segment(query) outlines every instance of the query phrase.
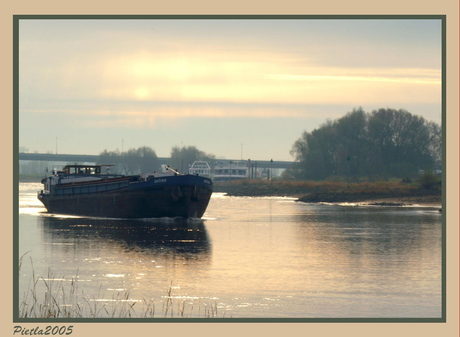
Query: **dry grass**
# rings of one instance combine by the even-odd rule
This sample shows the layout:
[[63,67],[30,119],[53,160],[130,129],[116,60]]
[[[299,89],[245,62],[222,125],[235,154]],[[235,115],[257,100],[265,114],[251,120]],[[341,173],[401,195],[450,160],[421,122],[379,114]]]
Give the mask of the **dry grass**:
[[341,181],[324,181],[320,182],[310,181],[276,181],[269,182],[262,180],[238,180],[240,181],[221,182],[215,183],[215,192],[226,192],[230,195],[260,196],[279,195],[298,197],[314,192],[331,193],[345,192],[352,193],[375,194],[385,194],[390,192],[394,193],[409,194],[421,188],[413,184],[404,184],[399,181],[358,182],[353,182],[349,183]]
[[[216,303],[208,304],[199,302],[197,308],[182,299],[175,299],[172,293],[172,281],[163,299],[157,299],[163,302],[162,312],[157,315],[155,302],[153,298],[138,300],[132,300],[129,291],[119,292],[107,300],[100,286],[97,294],[87,294],[79,288],[78,273],[69,280],[63,276],[59,277],[48,269],[47,277],[36,276],[31,258],[32,274],[28,289],[25,292],[19,306],[19,317],[24,318],[155,318],[159,317],[168,318],[217,318],[218,311]],[[25,253],[19,261],[19,271],[22,265]]]

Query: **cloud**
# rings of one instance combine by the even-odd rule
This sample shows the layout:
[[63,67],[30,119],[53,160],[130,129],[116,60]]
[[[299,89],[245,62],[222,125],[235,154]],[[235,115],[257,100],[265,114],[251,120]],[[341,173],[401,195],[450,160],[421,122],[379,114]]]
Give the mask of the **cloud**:
[[[253,117],[262,118],[299,116],[306,112],[293,107],[312,104],[343,104],[357,106],[368,104],[409,103],[441,103],[441,70],[429,68],[426,61],[415,63],[414,67],[403,67],[398,51],[411,52],[411,46],[391,48],[390,43],[400,30],[394,31],[390,38],[385,39],[384,47],[379,47],[378,35],[346,39],[335,26],[326,25],[330,31],[316,30],[315,34],[293,28],[300,22],[288,21],[291,30],[281,31],[268,22],[254,30],[256,23],[245,22],[242,27],[229,22],[194,22],[190,27],[201,26],[202,30],[182,32],[186,24],[180,20],[176,22],[135,22],[130,29],[118,27],[120,22],[64,22],[62,32],[53,22],[40,34],[34,31],[35,21],[26,27],[21,45],[20,92],[21,113],[53,113],[87,117],[76,122],[90,125],[151,126],[178,118],[193,118]],[[350,36],[355,37],[365,23],[359,22],[352,25]],[[418,44],[420,52],[425,49],[422,39]],[[205,35],[211,26],[218,30]],[[346,56],[348,67],[342,66]],[[315,27],[320,22],[307,23]],[[379,32],[385,34],[384,25]]]
[[[266,78],[275,80],[298,81],[335,81],[358,82],[378,82],[382,83],[386,82],[412,84],[420,84],[441,85],[441,77],[440,70],[424,69],[387,69],[383,70],[379,69],[354,69],[353,74],[345,75],[340,75],[351,71],[349,70],[344,71],[340,70],[336,70],[337,75],[331,74],[294,75],[284,74],[272,74],[266,75]],[[326,70],[326,73],[330,72]]]
[[80,117],[76,123],[86,128],[107,128],[111,127],[128,128],[138,128],[142,129],[147,128],[172,127],[177,121],[184,121],[192,119],[217,119],[230,118],[234,119],[255,118],[265,119],[276,118],[291,118],[306,117],[308,111],[305,107],[299,106],[260,104],[237,104],[226,102],[209,102],[205,103],[193,102],[150,102],[134,103],[124,102],[117,108],[112,109],[100,110],[95,106],[94,110],[84,112],[80,112]]
[[187,56],[174,54],[145,52],[111,59],[104,64],[104,83],[100,89],[100,95],[107,99],[124,99],[136,101],[195,101],[199,102],[218,101],[226,102],[287,104],[332,103],[337,104],[355,102],[359,104],[369,103],[369,96],[383,102],[391,96],[393,100],[412,101],[417,97],[425,102],[439,101],[438,89],[441,85],[440,70],[434,69],[412,68],[339,68],[315,65],[305,60],[282,54],[258,52],[246,53],[242,52],[222,53],[205,49],[198,52],[191,52]]

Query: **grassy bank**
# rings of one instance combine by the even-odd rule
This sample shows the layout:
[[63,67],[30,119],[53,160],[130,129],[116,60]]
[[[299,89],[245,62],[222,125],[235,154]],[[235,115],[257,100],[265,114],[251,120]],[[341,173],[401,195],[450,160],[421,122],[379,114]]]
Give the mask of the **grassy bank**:
[[345,182],[316,182],[308,181],[304,182],[294,181],[276,181],[270,182],[258,180],[239,180],[241,181],[221,182],[215,182],[214,191],[226,193],[231,196],[275,196],[294,197],[304,202],[366,202],[383,203],[420,203],[441,204],[442,198],[441,189],[437,188],[428,189],[422,187],[416,183],[406,184],[399,181],[377,182],[373,183],[369,182],[353,183],[348,184]]

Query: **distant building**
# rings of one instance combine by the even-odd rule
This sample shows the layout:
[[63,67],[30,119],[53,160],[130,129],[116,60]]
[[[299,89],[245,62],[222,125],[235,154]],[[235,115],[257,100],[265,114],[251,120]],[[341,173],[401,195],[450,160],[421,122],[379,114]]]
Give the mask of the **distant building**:
[[249,161],[230,161],[220,160],[210,164],[208,161],[199,160],[194,162],[189,167],[188,173],[191,174],[209,177],[215,181],[225,181],[245,179],[270,179],[274,176],[277,176],[273,173],[277,170],[273,170],[266,168],[257,168],[257,163],[253,163]]
[[248,167],[246,162],[234,161],[224,162],[220,162],[215,162],[214,166],[213,175],[214,181],[223,181],[243,179],[248,179]]
[[207,177],[211,177],[211,168],[207,161],[195,161],[189,168],[189,174],[198,175]]

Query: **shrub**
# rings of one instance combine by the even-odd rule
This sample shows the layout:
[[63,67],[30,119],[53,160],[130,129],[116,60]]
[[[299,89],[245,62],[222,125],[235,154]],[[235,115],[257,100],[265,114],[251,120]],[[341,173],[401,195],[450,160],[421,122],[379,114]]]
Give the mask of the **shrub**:
[[432,189],[436,187],[438,182],[438,178],[437,177],[434,173],[430,172],[424,172],[419,178],[419,182],[422,187],[426,189]]

